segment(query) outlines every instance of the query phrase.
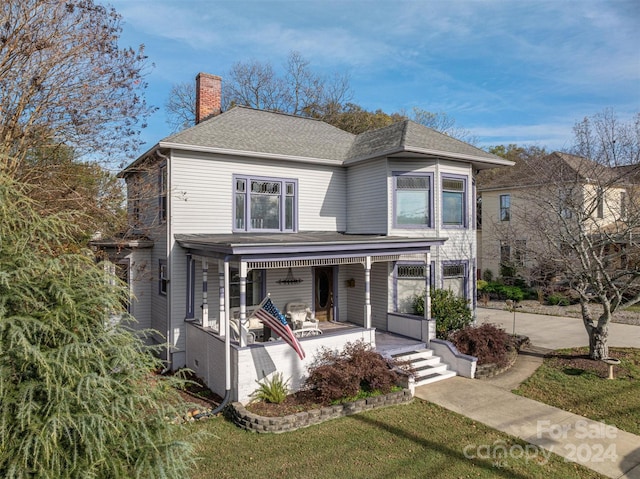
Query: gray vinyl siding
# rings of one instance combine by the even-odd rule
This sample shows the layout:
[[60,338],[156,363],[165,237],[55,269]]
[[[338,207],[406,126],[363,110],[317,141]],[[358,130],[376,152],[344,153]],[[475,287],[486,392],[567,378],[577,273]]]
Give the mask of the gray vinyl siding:
[[381,330],[387,330],[387,313],[390,309],[387,302],[389,283],[388,263],[382,262],[372,264],[371,279],[371,295],[372,317],[372,327]]
[[348,219],[347,232],[353,234],[387,234],[387,223],[388,212],[387,191],[387,175],[386,158],[376,160],[348,167],[347,194]]
[[132,252],[128,257],[130,261],[130,270],[129,274],[130,282],[130,290],[132,295],[130,308],[131,314],[135,317],[137,322],[135,326],[138,329],[147,329],[152,327],[151,318],[151,306],[154,282],[150,274],[151,251],[148,249],[140,249]]
[[364,269],[362,265],[356,264],[342,266],[345,270],[348,279],[354,278],[355,282],[355,286],[352,288],[348,288],[347,310],[342,310],[342,315],[341,320],[349,322],[360,326],[364,326],[364,306],[365,302],[364,277]]
[[304,268],[293,268],[292,271],[294,277],[298,279],[302,279],[302,282],[291,284],[278,283],[277,281],[284,279],[287,275],[288,269],[282,269],[266,270],[266,276],[267,280],[266,285],[266,290],[271,296],[272,301],[281,312],[286,313],[285,309],[286,303],[301,301],[305,303],[311,308],[313,303],[313,292],[312,287],[313,281],[311,268],[306,267]]
[[290,178],[298,181],[298,231],[343,231],[346,227],[346,210],[344,198],[345,184],[345,173],[341,168],[315,165],[311,166],[268,160],[262,160],[258,169],[254,160],[241,158],[227,158],[222,156],[210,155],[193,156],[184,152],[174,153],[172,161],[171,199],[172,207],[172,234],[187,233],[231,233],[233,225],[233,174],[279,178]]

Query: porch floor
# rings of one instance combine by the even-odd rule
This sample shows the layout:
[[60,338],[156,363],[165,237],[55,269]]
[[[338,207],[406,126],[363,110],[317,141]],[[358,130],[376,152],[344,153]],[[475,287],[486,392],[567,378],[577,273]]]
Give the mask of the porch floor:
[[376,351],[384,356],[388,356],[404,352],[413,351],[426,348],[426,343],[419,340],[383,331],[376,330],[375,334],[376,340]]

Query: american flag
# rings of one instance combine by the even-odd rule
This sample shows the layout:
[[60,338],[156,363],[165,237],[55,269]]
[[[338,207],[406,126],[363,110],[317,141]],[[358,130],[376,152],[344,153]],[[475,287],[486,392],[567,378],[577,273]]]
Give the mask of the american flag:
[[296,337],[287,323],[286,319],[273,303],[268,296],[261,304],[259,308],[253,314],[258,318],[267,326],[273,330],[275,334],[286,341],[297,353],[301,360],[305,358],[305,353]]

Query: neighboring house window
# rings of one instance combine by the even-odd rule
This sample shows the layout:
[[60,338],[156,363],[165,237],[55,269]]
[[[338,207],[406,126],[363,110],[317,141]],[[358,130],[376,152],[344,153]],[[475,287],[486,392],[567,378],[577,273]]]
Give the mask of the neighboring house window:
[[571,202],[571,191],[567,191],[563,189],[559,191],[560,214],[562,218],[566,219],[570,219],[572,217]]
[[500,195],[500,221],[510,221],[510,194]]
[[604,192],[603,188],[599,187],[598,186],[597,195],[597,218],[601,219],[604,218]]
[[257,230],[280,231],[295,231],[296,225],[297,184],[295,180],[277,179],[266,179],[235,176],[234,181],[235,188],[234,213],[234,231],[253,231]]
[[395,282],[396,292],[395,311],[400,313],[415,314],[414,303],[416,297],[424,293],[426,285],[426,269],[424,264],[396,264],[395,271]]
[[501,241],[500,244],[500,263],[503,264],[509,264],[511,261],[511,248],[510,244],[506,241]]
[[168,277],[168,272],[166,260],[159,260],[159,295],[167,295]]
[[165,222],[167,218],[167,169],[166,165],[162,165],[160,169],[159,176],[159,218],[161,222]]
[[427,228],[432,227],[431,220],[431,180],[432,176],[429,174],[420,175],[410,174],[396,174],[394,177],[394,207],[395,215],[394,219],[396,227],[405,228]]
[[625,220],[627,219],[628,199],[627,192],[623,191],[621,192],[620,193],[620,218],[621,220]]
[[[262,301],[264,294],[264,277],[263,270],[251,270],[247,273],[246,284],[246,306],[248,307],[258,305]],[[230,307],[240,307],[240,282],[239,269],[231,267],[230,270],[230,293],[229,295]]]
[[526,240],[515,240],[514,242],[513,261],[514,265],[524,267],[526,258]]
[[447,262],[443,264],[442,275],[442,281],[443,289],[450,290],[458,297],[466,298],[467,296],[466,288],[467,282],[467,262]]
[[466,226],[465,221],[466,187],[466,179],[458,177],[443,177],[442,182],[442,221],[444,226]]

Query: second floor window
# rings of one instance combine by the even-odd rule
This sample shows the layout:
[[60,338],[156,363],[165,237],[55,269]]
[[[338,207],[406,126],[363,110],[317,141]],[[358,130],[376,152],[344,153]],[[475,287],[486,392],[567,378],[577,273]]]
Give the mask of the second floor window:
[[500,195],[500,221],[510,221],[510,195],[509,194],[505,195]]
[[295,180],[275,179],[265,179],[236,176],[234,180],[235,190],[234,213],[234,231],[284,231],[293,232],[296,228],[296,184]]
[[394,204],[395,212],[395,226],[401,228],[420,228],[431,227],[431,176],[427,175],[414,175],[402,174],[395,176],[395,200]]
[[464,178],[454,177],[443,177],[442,182],[442,222],[445,227],[450,226],[466,227],[465,216],[466,192],[466,182]]
[[160,168],[158,185],[159,191],[159,218],[160,222],[165,222],[167,218],[167,169],[166,164]]

